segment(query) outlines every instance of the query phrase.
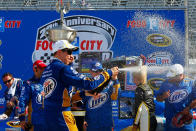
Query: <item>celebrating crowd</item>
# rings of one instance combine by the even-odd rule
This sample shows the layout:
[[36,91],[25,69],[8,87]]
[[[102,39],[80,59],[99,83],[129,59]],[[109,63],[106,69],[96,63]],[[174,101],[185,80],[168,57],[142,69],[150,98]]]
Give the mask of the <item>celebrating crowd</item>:
[[[28,80],[23,80],[16,78],[10,73],[5,73],[2,77],[3,82],[7,88],[5,92],[6,108],[4,113],[0,115],[0,120],[5,120],[13,115],[15,118],[20,120],[20,125],[23,130],[42,131],[76,131],[80,130],[95,131],[112,131],[115,125],[113,124],[112,115],[112,105],[111,101],[117,99],[120,86],[118,79],[118,67],[114,67],[105,71],[101,63],[96,61],[91,64],[89,71],[92,77],[90,78],[78,73],[73,67],[74,58],[72,52],[77,51],[78,47],[74,46],[65,40],[59,40],[54,44],[53,49],[54,58],[49,65],[45,65],[44,61],[38,60],[33,63],[33,69],[34,75]],[[196,105],[196,94],[195,83],[192,79],[185,77],[183,66],[179,64],[175,64],[170,67],[168,72],[166,75],[167,79],[162,84],[155,96],[152,89],[147,84],[147,70],[145,64],[137,71],[133,72],[133,81],[137,87],[135,91],[134,121],[131,130],[155,131],[157,126],[157,122],[155,113],[156,107],[154,103],[154,99],[161,102],[165,101],[165,117],[166,119],[165,130],[170,131],[194,131],[192,112]],[[77,124],[70,107],[77,101],[82,101],[84,110],[86,111],[82,126]],[[103,101],[100,105],[96,104],[97,101]],[[143,116],[144,112],[147,117],[144,121]],[[73,88],[76,89],[74,93]]]

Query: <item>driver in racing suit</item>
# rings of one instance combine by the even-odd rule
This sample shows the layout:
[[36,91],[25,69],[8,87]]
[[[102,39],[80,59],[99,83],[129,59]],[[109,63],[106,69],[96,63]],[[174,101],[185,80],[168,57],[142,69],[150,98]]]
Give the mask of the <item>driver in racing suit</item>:
[[45,99],[44,106],[45,104],[44,113],[47,131],[52,131],[56,130],[61,131],[76,131],[78,130],[76,124],[73,114],[71,113],[70,102],[70,96],[69,92],[71,88],[71,86],[73,86],[89,90],[102,87],[104,84],[110,80],[112,75],[117,75],[118,73],[118,68],[116,67],[102,73],[97,80],[95,80],[87,78],[80,78],[78,73],[73,68],[70,64],[73,62],[74,58],[72,54],[72,51],[74,51],[78,50],[78,47],[72,45],[66,40],[59,40],[54,44],[53,49],[54,57],[55,57],[51,63],[46,67],[42,75],[41,82],[42,83],[43,83],[45,95]]

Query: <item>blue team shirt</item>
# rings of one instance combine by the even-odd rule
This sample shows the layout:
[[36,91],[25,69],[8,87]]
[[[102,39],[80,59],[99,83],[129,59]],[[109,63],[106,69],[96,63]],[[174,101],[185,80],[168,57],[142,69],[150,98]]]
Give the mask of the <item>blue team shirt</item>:
[[41,92],[43,91],[43,87],[40,83],[39,85],[39,79],[36,79],[34,76],[33,78],[27,81],[24,81],[22,88],[20,99],[19,98],[20,104],[19,102],[20,112],[18,113],[22,114],[25,113],[26,106],[28,105],[31,100],[32,104],[32,113],[31,118],[32,124],[42,124],[44,121],[43,116],[42,101],[43,95],[42,97]]
[[42,75],[41,82],[42,83],[43,83],[45,95],[45,111],[53,111],[51,112],[58,111],[69,110],[71,109],[66,107],[70,107],[70,92],[71,86],[74,86],[88,90],[95,89],[93,88],[99,87],[102,83],[108,79],[107,76],[110,77],[112,74],[111,70],[107,71],[109,72],[105,72],[106,75],[100,75],[98,79],[97,80],[87,79],[81,78],[77,71],[73,69],[73,67],[69,65],[65,65],[63,62],[58,59],[54,59],[45,69]]
[[85,104],[85,108],[86,112],[85,119],[87,122],[88,126],[88,130],[91,129],[93,129],[105,127],[111,127],[113,126],[112,113],[112,108],[111,97],[113,90],[113,85],[118,84],[119,84],[119,81],[117,80],[115,81],[110,81],[109,85],[106,87],[104,89],[100,94],[101,94],[100,98],[96,100],[91,96],[85,96],[85,93],[83,92],[80,93],[80,95]]
[[169,90],[170,90],[170,95],[165,101],[165,115],[166,119],[171,119],[176,113],[181,112],[184,108],[190,104],[192,100],[196,99],[196,91],[195,87],[194,82],[192,79],[188,78],[184,78],[179,84],[180,85],[177,85],[173,83],[168,82],[168,80],[164,81],[161,86],[157,93],[157,95],[160,95]]

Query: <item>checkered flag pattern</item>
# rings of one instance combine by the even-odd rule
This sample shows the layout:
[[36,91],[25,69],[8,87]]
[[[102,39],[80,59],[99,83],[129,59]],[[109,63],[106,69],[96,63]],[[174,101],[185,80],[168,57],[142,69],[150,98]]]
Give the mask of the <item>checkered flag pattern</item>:
[[44,53],[43,56],[40,56],[40,60],[41,60],[45,63],[50,63],[53,58],[53,53]]

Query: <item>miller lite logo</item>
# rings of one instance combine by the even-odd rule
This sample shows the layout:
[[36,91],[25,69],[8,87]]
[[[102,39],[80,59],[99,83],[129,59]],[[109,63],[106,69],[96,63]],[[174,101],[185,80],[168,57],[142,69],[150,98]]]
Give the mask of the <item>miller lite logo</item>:
[[94,109],[99,107],[103,105],[108,99],[108,94],[106,93],[101,93],[101,95],[98,99],[94,99],[93,96],[90,100],[89,98],[89,105],[88,105],[90,109]]
[[184,90],[179,90],[175,91],[170,95],[169,100],[170,103],[177,103],[185,99],[188,95],[188,94],[187,90],[183,89]]
[[45,80],[43,84],[45,96],[45,98],[48,98],[52,93],[55,89],[56,87],[56,80],[54,78],[50,77],[49,78]]

